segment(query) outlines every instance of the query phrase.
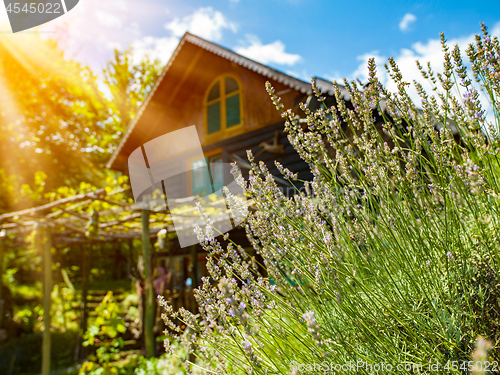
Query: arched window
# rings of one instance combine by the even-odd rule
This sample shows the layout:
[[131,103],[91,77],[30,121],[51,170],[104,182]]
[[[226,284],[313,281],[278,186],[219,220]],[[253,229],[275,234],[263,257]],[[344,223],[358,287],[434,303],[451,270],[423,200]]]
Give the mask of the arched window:
[[226,76],[218,79],[213,83],[209,90],[206,100],[206,133],[208,135],[227,130],[242,124],[241,105],[241,89],[236,79]]

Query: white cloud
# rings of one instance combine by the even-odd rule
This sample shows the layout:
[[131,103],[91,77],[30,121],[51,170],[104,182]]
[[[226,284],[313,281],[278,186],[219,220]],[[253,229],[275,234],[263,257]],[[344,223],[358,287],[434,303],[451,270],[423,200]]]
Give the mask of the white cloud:
[[409,30],[410,25],[414,23],[417,19],[418,18],[414,15],[410,13],[406,13],[401,20],[399,24],[399,27],[401,31],[405,32]]
[[387,84],[388,78],[387,72],[383,66],[387,61],[387,58],[379,53],[379,51],[372,51],[359,56],[357,56],[357,60],[362,62],[358,66],[356,70],[347,78],[352,79],[358,78],[363,82],[368,82],[368,70],[367,66],[369,58],[374,58],[377,64],[377,75],[380,81]]
[[176,18],[172,21],[166,24],[165,23],[165,28],[173,33],[174,36],[180,37],[187,31],[206,39],[217,41],[221,39],[223,30],[228,29],[234,32],[238,31],[235,23],[228,21],[220,11],[216,11],[211,7],[205,7],[197,10],[192,14],[181,18]]
[[106,26],[112,27],[114,28],[118,28],[122,27],[122,22],[120,18],[113,14],[101,11],[96,11],[96,17],[100,24]]
[[[431,39],[424,43],[420,42],[415,43],[409,48],[402,48],[394,58],[400,70],[404,80],[409,83],[415,80],[423,84],[425,89],[431,89],[430,83],[423,79],[416,64],[417,59],[425,68],[429,62],[432,68],[435,73],[441,73],[443,70],[443,56],[441,43],[439,39]],[[377,65],[377,75],[380,81],[391,91],[396,91],[397,88],[395,84],[390,78],[384,66],[387,62],[387,56],[383,56],[377,51],[373,51],[356,57],[362,62],[358,66],[347,78],[352,79],[358,78],[363,82],[368,82],[368,71],[367,64],[369,58],[374,57]],[[458,44],[462,52],[464,61],[466,61],[465,50],[469,43],[473,42],[474,36],[470,35],[468,36],[449,40],[447,44],[451,47]]]
[[[415,61],[418,60],[426,70],[429,62],[434,73],[443,73],[443,55],[441,43],[439,39],[431,39],[426,42],[419,42],[415,43],[409,48],[403,48],[394,57],[403,77],[404,81],[411,83],[415,80],[420,83],[428,93],[432,93],[432,87],[430,83],[424,79],[418,69]],[[374,51],[358,56],[358,60],[362,61],[358,67],[347,78],[351,80],[357,78],[364,83],[368,81],[368,73],[367,62],[370,57],[374,57],[377,65],[377,75],[380,81],[386,86],[389,91],[394,92],[397,90],[396,84],[390,79],[383,64],[387,63],[387,56],[380,55],[377,51]],[[447,43],[451,50],[457,44],[462,52],[462,60],[467,63],[468,60],[465,51],[470,43],[474,42],[475,39],[473,34],[463,37],[450,39]],[[420,98],[412,84],[407,90],[411,97],[417,105],[420,103]],[[494,36],[500,37],[500,21],[490,30],[490,34]],[[489,102],[481,91],[481,100],[485,105]],[[488,120],[492,119],[490,111]]]
[[251,44],[245,47],[241,46],[235,48],[235,51],[240,54],[264,64],[274,63],[284,65],[293,65],[301,60],[301,56],[297,54],[293,54],[285,52],[285,45],[279,40],[265,45],[255,36],[247,35],[247,41]]
[[179,38],[175,37],[166,37],[160,38],[149,36],[142,38],[137,40],[132,43],[133,53],[133,61],[137,62],[147,55],[151,59],[156,59],[160,60],[163,64],[167,63],[179,42]]
[[158,23],[162,24],[165,17],[165,6],[159,2],[142,2],[140,7],[134,0],[115,0],[106,2],[101,0],[86,0],[79,2],[77,6],[65,15],[54,20],[47,24],[41,26],[41,30],[56,30],[56,34],[48,34],[47,37],[55,37],[69,57],[77,58],[84,63],[89,65],[97,71],[101,69],[113,56],[113,49],[125,50],[135,40],[141,40],[145,35],[140,25],[151,23]]

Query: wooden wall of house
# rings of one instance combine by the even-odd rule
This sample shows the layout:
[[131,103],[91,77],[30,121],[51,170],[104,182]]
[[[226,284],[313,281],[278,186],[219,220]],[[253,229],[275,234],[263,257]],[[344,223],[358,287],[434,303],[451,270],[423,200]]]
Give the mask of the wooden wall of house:
[[[243,107],[244,132],[250,132],[258,128],[265,127],[281,121],[280,113],[276,110],[267,93],[265,87],[266,78],[259,74],[211,53],[189,44],[186,44],[181,52],[176,58],[176,64],[172,65],[170,74],[166,77],[186,75],[184,81],[177,79],[164,87],[160,87],[162,97],[170,106],[165,106],[165,111],[170,112],[157,125],[153,135],[159,135],[169,131],[171,125],[176,129],[196,124],[203,146],[208,144],[204,139],[204,117],[206,93],[217,78],[225,74],[233,74],[239,78],[243,84],[243,93],[242,97]],[[286,108],[290,108],[294,106],[296,98],[304,96],[294,90],[289,90],[283,97],[283,102]],[[283,91],[289,89],[285,85],[273,82],[276,87],[276,91]],[[172,119],[173,115],[177,117],[174,125]],[[176,95],[172,98],[168,98],[174,91]],[[174,87],[174,83],[181,87]],[[188,58],[194,56],[194,60]]]
[[[268,79],[259,74],[230,61],[189,43],[185,43],[158,88],[125,144],[115,165],[126,172],[127,155],[148,141],[174,130],[193,125],[196,125],[203,146],[225,139],[224,133],[209,142],[205,141],[204,121],[205,99],[207,92],[216,78],[224,74],[232,74],[237,76],[244,85],[242,97],[244,126],[240,133],[247,133],[259,128],[270,126],[281,121],[280,113],[276,109],[265,89],[265,83]],[[277,92],[282,92],[282,102],[286,108],[293,108],[297,103],[299,99],[305,100],[304,94],[291,89],[283,84],[271,81]]]
[[[218,147],[222,148],[224,162],[229,163],[234,161],[243,160],[248,164],[247,155],[247,150],[251,150],[255,158],[256,162],[263,161],[273,176],[278,177],[281,181],[276,181],[289,197],[295,193],[295,189],[289,183],[284,183],[284,179],[275,165],[275,160],[293,172],[298,174],[298,178],[302,180],[311,180],[312,176],[309,165],[304,162],[289,142],[284,131],[284,122],[279,123],[263,128],[258,129],[240,136],[204,148],[210,150],[210,148]],[[276,136],[276,131],[278,135],[278,144],[283,145],[284,153],[278,153],[262,152],[263,148],[259,145],[263,142],[271,144]],[[244,167],[244,163],[238,162],[244,178],[248,178],[248,173],[249,169]],[[304,185],[298,181],[293,184],[300,189]]]

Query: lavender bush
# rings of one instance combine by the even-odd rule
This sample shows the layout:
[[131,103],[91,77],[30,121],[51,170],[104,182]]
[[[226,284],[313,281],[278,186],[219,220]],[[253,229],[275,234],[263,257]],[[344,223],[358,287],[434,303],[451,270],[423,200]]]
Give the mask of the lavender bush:
[[[489,355],[491,361],[500,359],[497,343],[500,338],[500,293],[498,287],[500,232],[499,140],[500,46],[498,39],[490,37],[483,25],[483,34],[467,49],[468,65],[463,62],[460,48],[449,49],[443,35],[444,71],[439,75],[419,65],[422,74],[434,88],[427,94],[420,83],[413,82],[422,100],[416,104],[410,99],[405,82],[394,60],[390,59],[386,68],[399,89],[389,93],[377,78],[374,60],[369,61],[369,85],[362,87],[358,81],[343,81],[350,94],[354,110],[346,107],[336,85],[337,105],[313,113],[303,106],[308,126],[303,128],[296,114],[284,109],[270,84],[267,88],[278,110],[283,111],[289,141],[310,167],[315,179],[305,183],[306,189],[292,198],[285,197],[263,163],[258,164],[248,155],[253,168],[246,182],[235,167],[234,175],[258,209],[244,223],[249,240],[262,259],[265,275],[259,272],[256,260],[235,243],[223,248],[217,240],[204,240],[203,245],[210,254],[207,264],[213,283],[207,277],[195,294],[200,306],[198,316],[183,310],[174,312],[164,300],[165,320],[172,331],[180,331],[174,320],[179,318],[188,328],[185,343],[201,363],[211,363],[204,369],[187,362],[188,368],[200,372],[224,374],[266,374],[321,373],[326,367],[351,363],[386,364],[385,373],[430,373],[429,364],[435,364],[443,374],[466,372],[476,338],[481,335],[494,343]],[[365,366],[343,371],[347,373],[373,373],[375,369]],[[285,178],[294,183],[297,177],[283,166],[278,166]],[[320,103],[325,101],[313,80],[313,89]],[[374,111],[379,111],[384,118],[380,125],[375,122]],[[480,103],[479,90],[484,92],[489,103]],[[487,116],[485,104],[489,104],[492,116]]]

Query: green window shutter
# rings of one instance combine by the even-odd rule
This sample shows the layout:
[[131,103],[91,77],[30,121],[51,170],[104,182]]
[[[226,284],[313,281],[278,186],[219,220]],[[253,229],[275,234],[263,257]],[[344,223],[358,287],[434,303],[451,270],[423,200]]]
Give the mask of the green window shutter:
[[240,117],[240,95],[236,94],[226,99],[226,123],[227,128],[237,125],[241,124]]
[[219,98],[220,96],[220,86],[219,82],[216,82],[212,87],[208,96],[208,100],[209,102]]
[[221,130],[220,106],[220,102],[217,102],[212,104],[208,105],[207,110],[207,130],[208,134],[210,134]]
[[221,189],[224,184],[223,163],[222,156],[220,155],[216,155],[218,156],[214,156],[209,159],[209,166],[212,178],[212,181],[213,191],[217,191],[217,190]]
[[234,92],[239,90],[239,88],[238,84],[235,79],[228,77],[226,77],[225,80],[225,94],[227,95]]
[[212,193],[210,179],[206,162],[206,157],[192,162],[191,181],[191,185],[192,195],[204,196]]

